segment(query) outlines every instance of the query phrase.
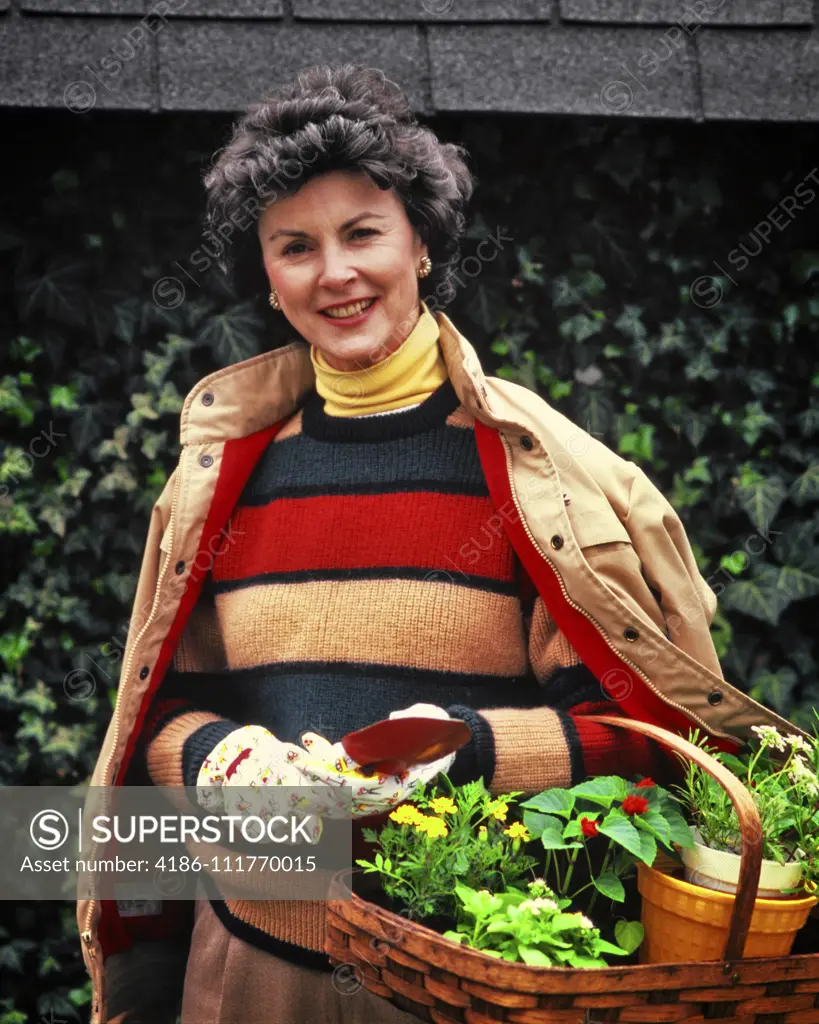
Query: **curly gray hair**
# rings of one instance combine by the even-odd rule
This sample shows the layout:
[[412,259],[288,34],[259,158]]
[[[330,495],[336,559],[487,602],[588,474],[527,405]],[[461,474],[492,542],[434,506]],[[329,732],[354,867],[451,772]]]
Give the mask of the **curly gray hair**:
[[465,222],[463,209],[471,197],[475,180],[466,165],[467,151],[457,144],[441,142],[433,131],[419,124],[403,91],[379,70],[354,64],[335,66],[318,65],[303,70],[295,80],[279,88],[264,103],[251,107],[235,124],[230,142],[218,153],[203,179],[206,190],[205,232],[217,245],[216,261],[240,297],[267,295],[268,285],[256,232],[247,229],[256,223],[260,211],[281,196],[291,194],[313,176],[333,170],[356,170],[366,173],[381,190],[394,187],[414,228],[427,246],[434,269],[424,283],[428,305],[434,291],[436,306],[450,302],[455,290],[448,279],[457,259]]

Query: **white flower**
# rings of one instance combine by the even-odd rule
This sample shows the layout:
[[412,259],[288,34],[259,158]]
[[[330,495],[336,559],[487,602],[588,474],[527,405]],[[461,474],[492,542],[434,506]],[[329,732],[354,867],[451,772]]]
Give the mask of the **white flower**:
[[800,735],[796,734],[788,734],[785,738],[788,743],[795,749],[809,754],[813,754],[813,745],[812,741],[808,741]]
[[581,913],[577,915],[578,917],[578,922],[580,926],[585,929],[591,929],[595,927],[593,922],[586,916]]
[[756,733],[763,747],[773,746],[783,752],[786,748],[785,738],[772,726],[751,726],[752,731]]
[[801,784],[808,796],[819,796],[819,781],[814,773],[803,759],[797,756],[793,758],[790,771],[788,773],[791,782],[795,785]]
[[539,898],[522,901],[518,909],[530,911],[535,917],[539,915],[541,910],[551,910],[555,911],[559,909],[556,901],[543,897],[537,897]]

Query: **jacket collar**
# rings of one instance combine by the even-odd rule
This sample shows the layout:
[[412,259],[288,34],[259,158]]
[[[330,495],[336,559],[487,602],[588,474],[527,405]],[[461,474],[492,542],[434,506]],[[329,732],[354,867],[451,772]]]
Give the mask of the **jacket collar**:
[[[186,397],[181,414],[180,438],[183,445],[222,442],[243,437],[265,428],[291,415],[299,406],[305,394],[315,386],[315,371],[311,361],[309,344],[300,340],[212,373],[198,382]],[[485,377],[474,348],[460,333],[444,313],[438,311],[435,316],[440,328],[439,340],[449,377],[461,403],[470,414],[491,427],[509,421],[497,418],[515,414],[507,405],[504,394],[493,389],[492,378]]]

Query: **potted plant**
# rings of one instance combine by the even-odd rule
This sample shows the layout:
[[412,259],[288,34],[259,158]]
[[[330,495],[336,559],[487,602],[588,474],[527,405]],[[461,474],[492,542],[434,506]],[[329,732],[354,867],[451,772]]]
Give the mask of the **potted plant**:
[[[794,894],[811,895],[819,888],[819,743],[796,734],[782,736],[773,726],[752,727],[757,737],[749,752],[740,757],[703,747],[731,771],[750,792],[759,811],[761,826],[759,835],[741,837],[736,812],[726,793],[711,776],[696,764],[687,763],[685,784],[677,788],[692,817],[691,829],[694,846],[682,852],[686,880],[713,890],[736,893],[742,842],[760,842],[764,848],[758,895],[769,899],[786,898]],[[692,736],[692,742],[699,743],[697,730]]]
[[787,955],[818,899],[813,895],[819,887],[819,740],[794,734],[783,737],[775,728],[754,726],[756,737],[747,753],[737,756],[711,749],[702,742],[696,729],[688,739],[722,765],[748,794],[758,812],[759,825],[752,830],[741,828],[734,799],[711,771],[687,759],[684,784],[674,787],[688,815],[692,842],[681,849],[683,880],[642,867],[638,871],[647,941],[641,955],[647,962],[721,958],[739,883],[743,847],[761,846],[762,862],[749,933],[743,950],[746,957]]

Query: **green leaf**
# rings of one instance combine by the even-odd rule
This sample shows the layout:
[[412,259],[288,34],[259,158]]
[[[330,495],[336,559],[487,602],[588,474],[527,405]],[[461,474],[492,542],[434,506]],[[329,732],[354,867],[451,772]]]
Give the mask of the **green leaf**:
[[75,385],[53,385],[49,392],[49,402],[52,408],[72,411],[79,408],[77,400],[77,389]]
[[777,475],[766,477],[757,474],[757,478],[745,483],[740,482],[736,487],[736,495],[738,504],[748,515],[754,525],[761,530],[767,530],[774,519],[788,493],[787,489],[782,479]]
[[520,803],[520,807],[542,812],[546,814],[557,814],[568,818],[574,809],[575,801],[574,791],[558,788],[554,788],[542,792],[527,800]]
[[626,849],[635,856],[640,857],[642,850],[642,846],[639,834],[637,830],[622,810],[614,808],[598,827],[599,831]]
[[612,871],[607,871],[602,874],[593,880],[594,886],[601,894],[609,898],[618,902],[624,902],[625,898],[625,890],[618,876]]
[[[653,835],[646,831],[642,831],[639,826],[640,821],[642,816],[637,816],[635,820],[638,822],[638,833],[641,845],[640,859],[651,867],[656,857],[657,851],[657,843]],[[668,830],[670,838],[670,827]]]
[[600,938],[597,943],[597,948],[600,953],[604,953],[604,952],[615,955],[628,955],[626,950],[620,948]]
[[583,782],[573,787],[570,791],[576,798],[580,798],[598,804],[608,810],[615,800],[622,800],[628,795],[629,787],[628,783],[620,777],[614,776],[601,776]]
[[643,829],[667,845],[670,841],[671,829],[669,825],[660,811],[657,807],[651,807],[643,814],[634,816],[633,821],[636,827]]
[[254,311],[251,303],[245,302],[210,317],[198,331],[195,339],[197,343],[209,346],[222,363],[226,365],[245,360],[258,353],[258,337],[265,326]]
[[552,966],[552,960],[537,948],[523,945],[519,945],[518,950],[521,959],[524,963],[535,966],[547,967]]
[[574,848],[573,844],[567,844],[563,837],[562,832],[565,824],[557,818],[546,816],[540,836],[541,841],[545,849],[559,849]]
[[760,701],[767,700],[780,715],[791,706],[793,693],[798,683],[798,675],[792,667],[785,665],[778,672],[762,671],[756,673],[751,677],[749,695],[755,700]]
[[724,610],[733,609],[776,626],[782,613],[793,600],[786,589],[780,588],[780,570],[771,564],[764,563],[756,565],[752,568],[753,578],[746,580],[739,580],[730,584],[720,598],[721,605]]
[[639,947],[645,936],[644,926],[639,921],[630,921],[618,920],[615,925],[615,937],[619,946],[627,953],[632,953]]
[[812,463],[805,471],[794,480],[790,488],[789,495],[791,501],[799,507],[809,502],[819,500],[819,463]]

